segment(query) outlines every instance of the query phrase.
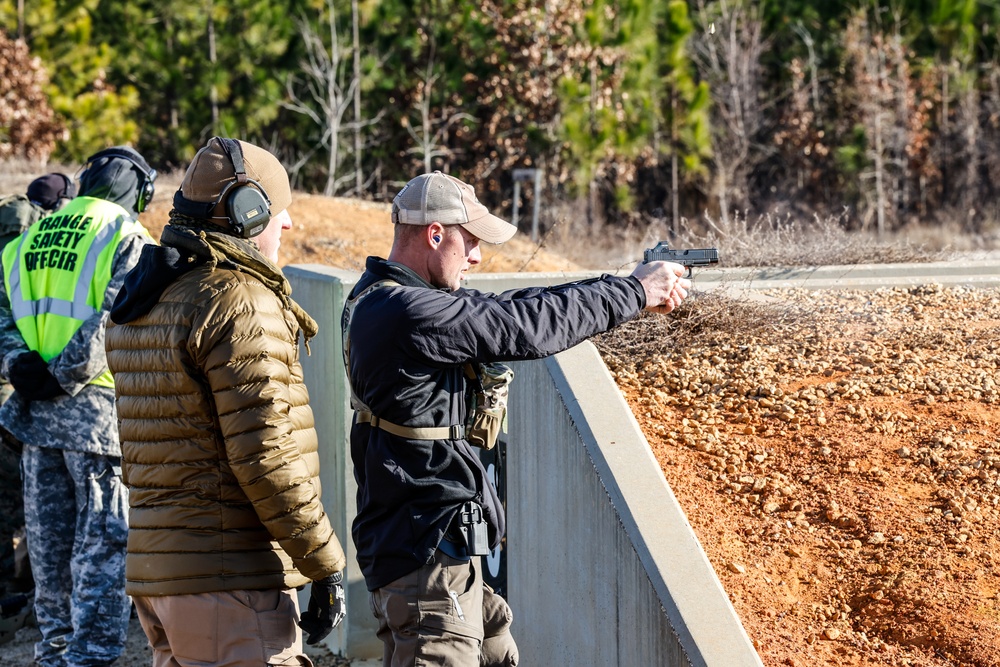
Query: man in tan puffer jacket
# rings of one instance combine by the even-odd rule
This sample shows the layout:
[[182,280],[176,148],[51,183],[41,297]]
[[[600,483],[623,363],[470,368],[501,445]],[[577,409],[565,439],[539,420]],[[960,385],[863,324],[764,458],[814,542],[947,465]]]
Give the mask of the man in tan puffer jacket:
[[[299,358],[298,343],[300,331],[307,342],[316,332],[316,324],[290,297],[290,286],[276,265],[281,232],[292,225],[286,209],[292,200],[287,173],[275,157],[258,146],[214,137],[195,157],[184,178],[159,247],[148,246],[114,304],[106,339],[108,361],[115,378],[124,477],[130,502],[126,583],[153,651],[153,665],[311,665],[302,651],[302,627],[310,644],[321,641],[344,616],[342,572],[347,560],[321,504],[316,432]],[[293,588],[312,582],[310,604],[301,619]]]

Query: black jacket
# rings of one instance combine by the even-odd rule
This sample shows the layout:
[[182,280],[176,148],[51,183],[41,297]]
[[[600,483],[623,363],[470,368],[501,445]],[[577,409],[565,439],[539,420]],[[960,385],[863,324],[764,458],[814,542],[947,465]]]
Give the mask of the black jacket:
[[[366,270],[350,296],[355,296],[377,281],[390,279],[399,284],[374,290],[358,303],[350,323],[350,382],[358,397],[379,417],[406,427],[431,427],[465,423],[466,385],[461,366],[468,362],[528,360],[552,355],[633,318],[645,305],[644,291],[636,279],[608,276],[547,288],[516,290],[497,295],[462,289],[453,292],[433,288],[406,267],[369,256]],[[358,512],[352,531],[368,590],[375,590],[415,570],[430,560],[460,505],[469,499],[480,503],[489,522],[491,547],[498,545],[506,529],[501,506],[475,450],[464,440],[417,440],[398,437],[364,423],[354,424],[351,434],[351,451],[358,488]]]

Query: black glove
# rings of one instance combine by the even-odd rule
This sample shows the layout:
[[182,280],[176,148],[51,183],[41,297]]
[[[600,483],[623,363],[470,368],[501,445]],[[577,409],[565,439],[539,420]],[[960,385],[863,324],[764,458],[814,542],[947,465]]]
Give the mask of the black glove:
[[9,381],[16,391],[27,401],[42,400],[47,400],[67,393],[49,371],[48,364],[37,351],[30,351],[19,355],[12,360],[9,367]]
[[320,580],[312,581],[307,611],[302,614],[299,626],[307,635],[306,644],[314,645],[326,638],[335,627],[341,623],[346,614],[346,606],[344,590],[342,585],[343,573],[342,571]]

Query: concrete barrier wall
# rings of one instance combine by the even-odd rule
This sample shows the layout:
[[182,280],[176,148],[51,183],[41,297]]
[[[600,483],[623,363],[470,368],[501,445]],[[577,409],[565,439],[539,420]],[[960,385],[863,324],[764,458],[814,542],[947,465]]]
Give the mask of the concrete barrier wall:
[[513,630],[525,665],[590,665],[632,667],[642,665],[748,666],[761,664],[732,606],[665,479],[633,415],[592,344],[586,343],[543,361],[514,363],[515,379],[511,394],[507,460],[508,534],[507,558],[509,598],[516,617]]
[[[509,596],[515,615],[514,633],[525,665],[572,664],[629,667],[644,665],[696,665],[755,666],[761,664],[695,536],[673,496],[635,420],[593,346],[588,343],[547,360],[516,363],[507,458],[507,569]],[[312,356],[302,358],[322,448],[323,501],[349,556],[348,620],[327,642],[333,651],[357,658],[377,657],[382,654],[349,531],[357,504],[347,439],[351,416],[342,358],[339,324],[342,303],[359,276],[321,266],[286,267],[296,300],[318,321],[321,333],[311,342]],[[567,282],[587,275],[547,274],[475,277],[470,286],[494,292],[516,287]]]
[[[323,504],[348,557],[346,597],[348,617],[325,642],[336,653],[356,657],[381,657],[381,642],[374,636],[377,626],[370,610],[366,586],[356,561],[356,551],[350,532],[351,522],[356,513],[357,486],[353,475],[348,438],[353,413],[349,404],[349,392],[343,360],[340,321],[343,302],[360,275],[319,265],[285,267],[284,272],[293,286],[293,297],[319,324],[319,333],[310,343],[310,355],[302,354],[302,364],[313,410],[319,442]],[[300,593],[300,604],[308,604],[308,587]]]
[[1000,259],[971,259],[938,262],[870,264],[836,266],[765,268],[726,268],[695,271],[695,284],[702,289],[721,287],[748,290],[787,288],[818,289],[853,289],[870,290],[885,287],[910,287],[934,283],[945,285],[973,285],[979,287],[1000,286]]
[[[694,286],[701,291],[723,288],[735,292],[793,288],[810,289],[856,289],[869,290],[884,287],[912,287],[934,283],[944,285],[967,285],[981,287],[1000,286],[1000,258],[917,263],[846,265],[838,266],[759,268],[742,267],[695,269]],[[549,285],[584,279],[600,275],[599,271],[517,274],[490,274],[474,275],[470,280],[470,285],[486,291],[502,291],[507,289],[537,285]],[[626,276],[631,270],[629,266],[607,273]]]

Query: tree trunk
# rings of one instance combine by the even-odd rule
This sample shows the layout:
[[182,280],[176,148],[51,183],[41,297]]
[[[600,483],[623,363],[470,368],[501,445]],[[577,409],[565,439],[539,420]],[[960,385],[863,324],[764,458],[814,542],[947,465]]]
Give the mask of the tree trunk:
[[671,100],[671,208],[672,217],[671,226],[672,238],[676,238],[679,234],[679,174],[678,153],[680,148],[678,136],[676,115],[677,111],[676,96],[672,88],[670,92]]
[[945,194],[950,191],[948,180],[948,165],[949,139],[950,130],[949,123],[949,66],[947,65],[943,68],[942,77],[942,108],[940,146],[941,154],[940,162],[942,198],[940,203],[945,204]]
[[908,104],[910,84],[908,76],[908,71],[905,67],[905,54],[901,46],[902,38],[897,29],[897,33],[893,36],[895,48],[896,65],[893,69],[897,72],[897,99],[898,103],[896,123],[902,127],[902,138],[894,148],[894,156],[899,166],[898,171],[895,201],[895,211],[909,211],[912,199],[912,187],[908,172],[906,147],[910,144],[911,139],[908,121],[912,112]]
[[361,197],[363,185],[362,162],[362,129],[361,106],[361,69],[358,0],[352,0],[352,29],[353,51],[354,99],[354,119],[355,189],[354,196]]
[[979,92],[971,84],[966,91],[964,104],[965,146],[966,183],[964,192],[966,224],[967,231],[977,232],[978,222],[981,218],[977,204],[979,160],[978,144],[979,134],[979,126],[977,114],[980,104]]
[[879,99],[875,101],[874,129],[874,138],[875,142],[874,153],[875,186],[876,190],[876,208],[877,234],[879,238],[883,238],[885,231],[885,214],[884,167],[883,140],[883,113]]
[[218,94],[215,82],[216,66],[217,60],[213,12],[213,1],[209,0],[208,4],[207,21],[207,26],[209,49],[209,61],[211,64],[212,82],[210,88],[211,121],[212,134],[218,136],[219,117]]
[[328,172],[326,185],[324,190],[324,194],[331,197],[336,195],[336,171],[339,158],[339,142],[336,140],[339,135],[339,122],[335,119],[331,119],[330,124],[330,146],[328,162]]
[[[597,158],[592,154],[586,158],[592,161],[591,167],[591,176],[588,186],[588,222],[591,232],[599,232],[602,226],[603,220],[599,212],[597,178]],[[593,59],[590,63],[590,121],[592,130],[596,125],[597,92],[598,81],[597,74],[597,64]]]
[[720,215],[724,228],[730,228],[728,185],[726,175],[727,171],[724,167],[717,170],[717,176],[716,180],[717,186],[717,199],[720,211]]
[[338,113],[340,96],[337,85],[337,71],[340,58],[339,44],[334,3],[330,0],[327,4],[328,14],[328,26],[330,38],[330,54],[329,67],[326,73],[326,84],[327,106],[331,111],[328,117],[329,131],[329,148],[327,182],[324,191],[325,196],[334,196],[336,192],[336,175],[339,159],[340,118]]

